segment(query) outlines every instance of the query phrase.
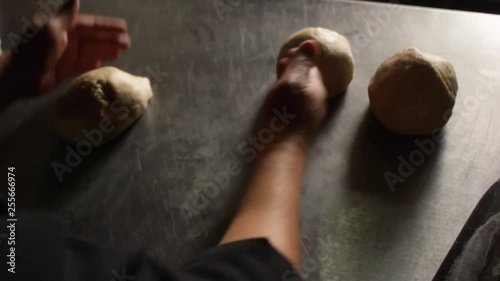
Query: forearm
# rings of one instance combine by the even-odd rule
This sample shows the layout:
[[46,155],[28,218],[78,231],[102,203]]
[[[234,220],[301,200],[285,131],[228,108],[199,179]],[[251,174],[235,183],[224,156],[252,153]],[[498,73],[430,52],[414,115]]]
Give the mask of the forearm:
[[304,164],[306,156],[306,150],[304,146],[291,142],[283,142],[272,147],[259,156],[255,163],[245,194],[239,209],[221,243],[225,243],[245,239],[260,237],[267,237],[275,248],[293,263],[296,267],[300,267],[300,218],[299,214]]

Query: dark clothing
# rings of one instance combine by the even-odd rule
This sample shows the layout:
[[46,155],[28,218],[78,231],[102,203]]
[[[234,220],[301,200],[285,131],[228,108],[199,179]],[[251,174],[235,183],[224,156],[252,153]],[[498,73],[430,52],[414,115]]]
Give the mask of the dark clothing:
[[[140,281],[167,280],[193,281],[197,280],[238,281],[254,280],[263,281],[280,280],[299,281],[300,279],[288,261],[272,247],[266,239],[253,239],[231,243],[215,247],[206,251],[184,266],[176,270],[159,264],[139,251],[120,252],[102,248],[94,244],[74,239],[67,236],[61,222],[53,218],[38,215],[34,216],[21,216],[16,223],[15,236],[15,274],[8,272],[11,267],[8,263],[10,248],[7,237],[0,237],[2,271],[0,280],[49,281],[122,281],[136,280]],[[9,223],[6,217],[1,217],[1,224]],[[6,231],[6,226],[1,226],[0,234]]]
[[[235,281],[279,281],[297,281],[301,280],[289,262],[270,245],[266,239],[253,239],[226,244],[209,249],[181,268],[173,271],[145,256],[141,251],[115,251],[103,248],[91,243],[74,239],[67,236],[60,221],[46,216],[36,215],[34,216],[21,216],[17,222],[9,222],[5,216],[0,218],[0,259],[1,265],[0,280],[46,281],[149,281],[158,280],[169,281],[173,280],[192,281],[200,280]],[[499,280],[500,272],[498,266],[500,258],[500,182],[496,182],[483,197],[473,212],[435,277],[433,281],[488,280]],[[15,274],[9,272],[11,255],[11,232],[7,225],[15,223]],[[4,213],[8,206],[0,200],[0,210]]]
[[434,281],[500,281],[500,180],[485,193],[480,201],[476,206],[442,264],[433,280]]

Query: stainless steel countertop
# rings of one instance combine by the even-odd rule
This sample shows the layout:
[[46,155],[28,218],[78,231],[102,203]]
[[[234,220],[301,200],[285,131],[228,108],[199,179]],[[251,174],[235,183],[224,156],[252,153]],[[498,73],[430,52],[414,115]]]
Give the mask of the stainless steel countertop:
[[[67,82],[45,98],[19,102],[0,115],[0,151],[2,167],[16,165],[19,191],[17,202],[27,209],[43,209],[61,214],[75,235],[118,248],[135,245],[143,246],[160,262],[174,266],[186,261],[195,254],[217,243],[237,205],[248,171],[247,155],[238,153],[237,147],[250,136],[250,127],[266,91],[275,79],[275,63],[279,48],[289,34],[305,26],[320,26],[333,29],[345,35],[350,41],[356,61],[355,77],[345,96],[333,102],[333,115],[310,153],[304,185],[302,235],[305,272],[309,280],[431,280],[477,201],[500,174],[500,38],[498,34],[500,16],[357,2],[280,0],[238,1],[123,0],[109,1],[88,0],[82,3],[82,11],[126,17],[134,46],[123,58],[113,64],[132,73],[146,75],[157,85],[154,99],[144,116],[117,142],[92,152],[59,183],[50,165],[55,161],[65,163],[66,147],[50,130],[55,96],[66,88]],[[391,191],[384,177],[386,171],[396,173],[401,157],[407,160],[419,150],[413,139],[394,136],[386,132],[368,113],[367,85],[378,65],[393,53],[410,46],[447,58],[455,67],[460,87],[454,113],[444,132],[443,142]],[[243,168],[240,174],[230,177],[229,183],[213,191],[212,198],[194,205],[201,211],[188,217],[182,208],[201,197],[200,190],[232,161],[237,161]],[[31,16],[27,9],[9,9],[3,4],[2,40],[24,15]],[[218,15],[215,3],[234,3],[230,10]]]

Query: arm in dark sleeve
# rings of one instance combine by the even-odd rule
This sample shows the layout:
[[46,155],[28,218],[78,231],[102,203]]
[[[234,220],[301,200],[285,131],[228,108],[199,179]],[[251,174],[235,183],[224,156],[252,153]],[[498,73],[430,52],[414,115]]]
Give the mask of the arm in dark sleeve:
[[284,258],[266,239],[260,238],[239,241],[221,245],[208,250],[193,260],[193,261],[182,268],[182,273],[193,278],[193,280],[208,280],[231,281],[235,280],[242,281],[258,280],[263,281],[300,281],[300,278],[289,261]]
[[[9,253],[10,247],[5,239],[0,237],[1,261],[3,265],[0,280],[41,280],[60,281],[64,280],[79,281],[125,281],[138,280],[142,281],[171,280],[194,281],[199,280],[236,281],[256,280],[263,281],[271,280],[290,281],[301,281],[289,262],[271,246],[266,239],[253,239],[224,244],[205,251],[179,270],[173,271],[149,258],[141,250],[127,250],[121,249],[117,251],[69,237],[61,221],[49,215],[20,215],[15,225],[15,243],[14,274],[7,271],[9,258],[5,253]],[[1,217],[1,233],[6,229],[7,217]]]

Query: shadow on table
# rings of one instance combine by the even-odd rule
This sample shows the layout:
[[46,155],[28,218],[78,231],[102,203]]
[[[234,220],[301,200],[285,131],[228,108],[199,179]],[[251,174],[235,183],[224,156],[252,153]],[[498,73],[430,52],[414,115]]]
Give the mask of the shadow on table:
[[384,128],[368,109],[357,131],[350,153],[350,167],[348,177],[348,185],[351,191],[362,192],[375,196],[384,201],[395,204],[407,204],[413,202],[423,195],[430,189],[439,169],[438,165],[441,152],[440,144],[434,141],[431,136],[415,137],[402,136],[393,133]]
[[[76,160],[72,156],[73,166],[67,163],[68,150],[76,151],[76,146],[70,146],[58,138],[55,134],[52,126],[55,116],[55,106],[51,105],[34,114],[31,118],[21,125],[11,134],[0,140],[0,154],[6,156],[2,161],[3,166],[16,166],[17,185],[16,194],[16,204],[23,209],[42,209],[51,210],[55,209],[76,194],[92,187],[92,185],[77,184],[82,177],[88,177],[92,170],[97,170],[106,163],[106,155],[113,153],[123,140],[125,136],[121,136],[116,140],[99,148],[93,148],[90,154],[86,156],[80,156],[81,160]],[[53,166],[56,161],[69,169],[61,173],[62,181],[59,180]]]
[[345,92],[338,96],[329,99],[328,102],[328,111],[325,123],[323,128],[320,133],[326,133],[330,132],[334,130],[333,127],[335,126],[336,122],[336,117],[341,110],[344,105],[346,97],[349,93],[348,94],[349,89],[345,91]]
[[126,136],[130,132],[130,128],[121,134],[117,139],[99,147],[94,147],[89,155],[82,157],[80,164],[73,168],[71,173],[65,173],[61,181],[57,176],[54,168],[51,164],[56,162],[67,165],[68,149],[76,151],[77,147],[73,145],[69,145],[60,139],[58,145],[53,147],[51,153],[52,162],[47,165],[45,172],[45,177],[41,180],[44,184],[39,186],[40,193],[37,202],[37,206],[46,209],[55,209],[79,194],[93,188],[93,179],[98,177],[93,176],[94,171],[100,171],[102,167],[106,165],[108,156],[117,151],[120,146],[124,144],[124,140]]
[[439,173],[439,166],[442,149],[429,137],[407,137],[394,134],[385,129],[367,109],[357,128],[349,153],[348,168],[345,189],[338,193],[337,205],[332,208],[333,228],[334,241],[339,244],[337,256],[332,257],[332,266],[341,263],[345,265],[350,278],[354,280],[366,280],[366,272],[377,272],[396,270],[394,260],[400,259],[400,249],[413,246],[416,241],[413,231],[421,221],[423,210],[426,206],[425,198],[432,195],[432,189]]

